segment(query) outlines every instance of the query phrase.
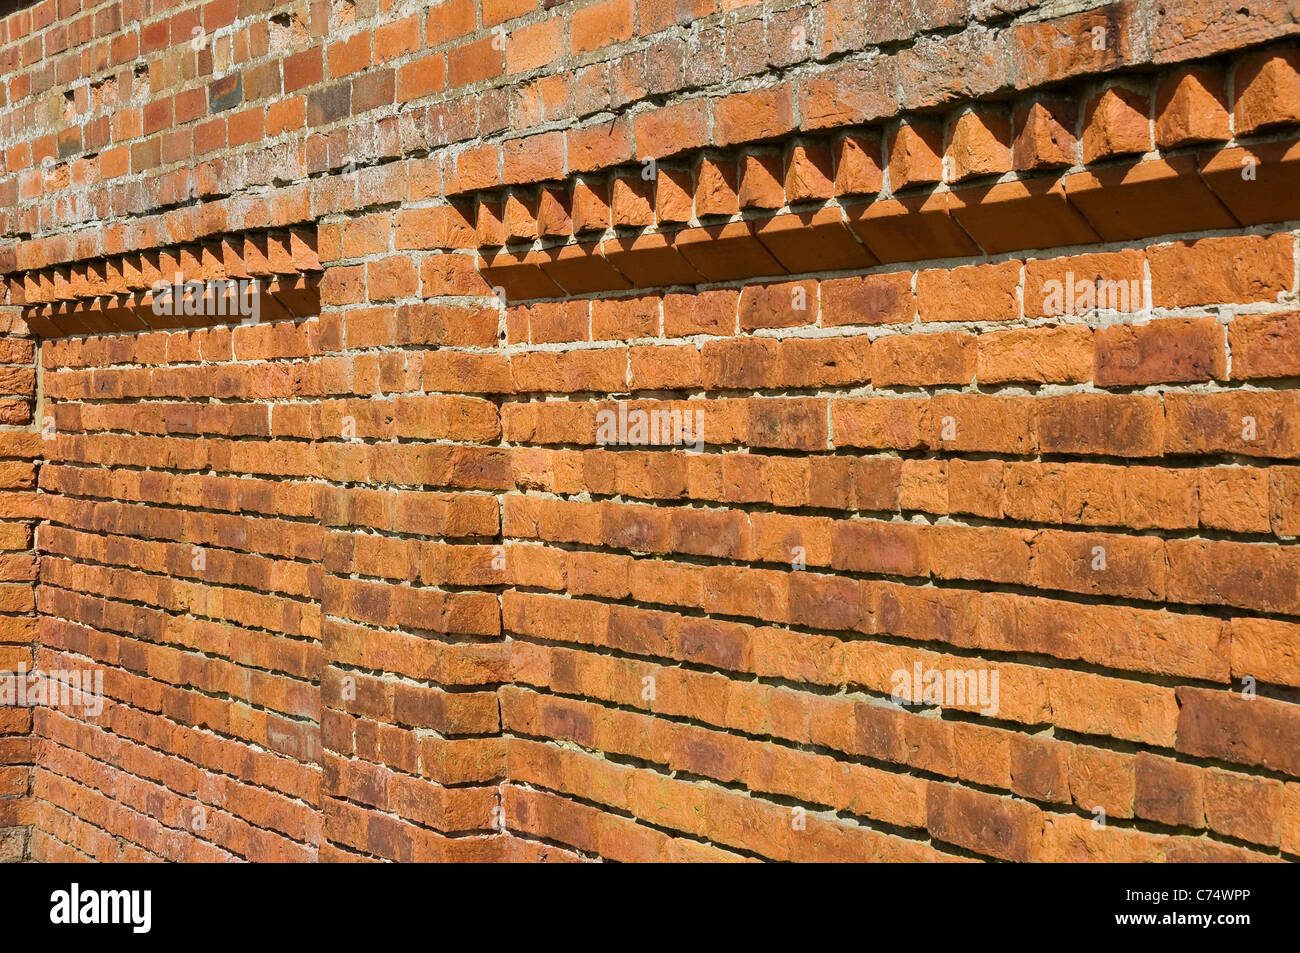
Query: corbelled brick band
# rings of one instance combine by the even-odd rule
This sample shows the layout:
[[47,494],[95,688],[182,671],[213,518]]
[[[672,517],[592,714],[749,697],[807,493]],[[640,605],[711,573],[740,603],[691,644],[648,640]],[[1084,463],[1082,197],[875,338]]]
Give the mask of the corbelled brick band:
[[1024,0],[446,0],[433,6],[365,0],[19,0],[0,9],[0,671],[102,674],[102,704],[0,705],[0,860],[1300,860],[1300,8],[1291,0],[1059,3]]

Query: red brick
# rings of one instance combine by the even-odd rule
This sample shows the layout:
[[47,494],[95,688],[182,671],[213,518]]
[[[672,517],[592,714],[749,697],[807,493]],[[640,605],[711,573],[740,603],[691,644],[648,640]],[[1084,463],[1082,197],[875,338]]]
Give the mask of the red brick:
[[783,207],[785,203],[784,189],[782,180],[783,166],[780,155],[774,154],[759,154],[749,153],[744,156],[740,165],[739,203],[742,208],[756,207],[770,209]]
[[913,275],[909,272],[892,274],[867,275],[862,277],[829,279],[821,282],[821,321],[826,325],[901,323],[913,321],[916,312],[915,299],[912,289]]
[[949,164],[947,177],[949,181],[959,181],[971,177],[1003,174],[1011,169],[1010,119],[1001,113],[981,110],[972,110],[964,113],[955,120],[948,133],[946,156]]
[[837,141],[835,156],[835,176],[834,187],[836,195],[863,194],[872,194],[880,191],[883,183],[883,174],[880,142],[878,137],[847,136]]
[[1236,95],[1234,110],[1237,135],[1251,134],[1279,124],[1292,124],[1300,120],[1300,54],[1295,50],[1262,51],[1247,58],[1237,69],[1234,80]]
[[1139,325],[1119,325],[1100,329],[1095,336],[1096,351],[1095,382],[1102,387],[1135,386],[1161,382],[1188,381],[1203,381],[1226,376],[1226,355],[1223,329],[1212,319],[1170,319]]
[[628,39],[634,34],[635,6],[632,0],[603,0],[596,4],[582,9],[573,14],[570,26],[570,50],[574,55],[599,49]]
[[651,110],[637,115],[634,121],[636,156],[641,159],[651,158],[660,159],[709,145],[709,110],[705,100],[693,99]]
[[735,93],[713,101],[713,140],[719,147],[776,137],[791,131],[796,126],[788,87],[773,90],[758,90],[746,93]]
[[1147,152],[1151,147],[1151,137],[1148,99],[1139,92],[1120,86],[1112,86],[1089,101],[1085,110],[1082,140],[1083,162],[1089,163],[1121,155]]
[[1227,141],[1231,136],[1222,73],[1205,69],[1187,68],[1177,72],[1162,82],[1157,92],[1155,129],[1157,145],[1162,149],[1209,141]]
[[1156,246],[1148,251],[1151,273],[1153,304],[1157,307],[1181,307],[1195,304],[1264,301],[1273,302],[1278,294],[1291,289],[1293,281],[1293,245],[1290,235],[1214,238]]
[[936,123],[919,120],[915,122],[902,124],[894,130],[889,143],[889,172],[891,189],[896,192],[912,186],[941,182],[943,178],[943,136],[941,127]]
[[735,163],[715,161],[705,158],[700,161],[695,170],[695,214],[699,217],[714,215],[732,215],[739,211],[738,176]]
[[963,266],[952,269],[925,270],[918,273],[916,285],[920,319],[924,321],[996,321],[1013,320],[1020,317],[1021,307],[1018,291],[1022,266],[1018,260],[994,265]]
[[1074,101],[1046,98],[1032,100],[1015,113],[1015,137],[1013,143],[1013,167],[1019,171],[1075,165],[1078,153],[1078,142],[1074,133],[1077,112]]
[[1232,375],[1234,379],[1279,378],[1300,375],[1300,313],[1289,313],[1238,317],[1228,326],[1228,339],[1232,354]]

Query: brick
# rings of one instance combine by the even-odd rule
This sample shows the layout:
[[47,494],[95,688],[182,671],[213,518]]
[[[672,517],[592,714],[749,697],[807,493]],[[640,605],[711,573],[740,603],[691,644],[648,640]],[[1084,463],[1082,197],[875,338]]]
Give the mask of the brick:
[[680,153],[701,148],[709,144],[710,115],[706,102],[698,99],[680,102],[639,114],[634,121],[635,147],[637,157],[643,160],[647,158],[663,159]]
[[1069,804],[1068,745],[1048,739],[1014,736],[1011,743],[1011,789],[1016,793],[1036,800]]
[[845,210],[850,226],[874,255],[882,262],[893,263],[931,258],[957,257],[975,254],[978,248],[950,216],[952,193],[920,193],[899,199],[879,200],[864,206],[847,206]]
[[883,183],[883,166],[879,137],[855,136],[851,135],[837,141],[835,153],[835,169],[834,190],[836,195],[873,194],[881,190]]
[[1011,36],[1003,31],[989,31],[974,27],[956,33],[942,36],[933,35],[920,38],[912,45],[899,52],[899,80],[902,91],[902,105],[908,108],[923,108],[946,102],[983,96],[1011,86],[1012,77]]
[[899,505],[901,509],[943,513],[947,511],[946,487],[947,465],[944,461],[909,461],[903,463],[899,492]]
[[1014,381],[1041,383],[1070,383],[1091,380],[1093,371],[1093,332],[1087,327],[1065,326],[1003,331],[980,335],[977,340],[976,377],[981,383],[1002,383]]
[[[1268,608],[1284,612],[1295,603],[1294,587],[1283,575],[1290,557],[1269,548],[1231,543],[1189,543],[1170,547],[1171,582],[1176,586],[1171,594],[1189,602],[1234,605],[1252,608]],[[1231,554],[1241,561],[1216,579],[1210,572],[1209,559]],[[1255,572],[1262,584],[1258,592],[1245,590],[1247,572]]]
[[1156,246],[1148,251],[1151,273],[1153,304],[1158,307],[1179,307],[1213,301],[1227,303],[1277,300],[1276,295],[1292,287],[1293,248],[1289,235],[1214,238]]
[[1036,246],[1090,243],[1099,238],[1092,227],[1069,202],[1062,182],[1044,178],[1022,181],[1004,181],[988,185],[967,186],[947,194],[947,203],[957,225],[977,241],[986,253],[998,253]]
[[1078,141],[1075,134],[1077,111],[1074,101],[1050,98],[1033,99],[1016,110],[1014,121],[1015,135],[1012,145],[1013,168],[1018,171],[1026,171],[1074,165],[1078,155]]
[[593,302],[591,316],[592,340],[612,339],[619,340],[640,337],[654,337],[658,335],[660,321],[659,300],[657,296]]
[[1211,319],[1188,319],[1184,320],[1162,320],[1140,326],[1120,325],[1100,329],[1095,336],[1096,356],[1094,379],[1102,387],[1132,386],[1175,381],[1201,381],[1225,377],[1226,357],[1223,330]]
[[783,164],[779,155],[750,153],[745,155],[740,164],[740,176],[738,198],[741,208],[755,207],[768,209],[779,208],[785,205],[783,179]]
[[750,142],[780,136],[792,130],[795,126],[793,107],[788,89],[774,90],[758,90],[746,93],[736,93],[714,100],[712,104],[713,118],[713,139],[717,145],[724,146]]
[[693,217],[693,179],[689,170],[660,168],[655,181],[655,210],[656,220],[660,223],[680,223],[689,222]]
[[832,156],[830,149],[820,146],[796,144],[786,156],[783,184],[785,202],[791,204],[808,201],[829,199],[835,192],[833,183]]
[[564,177],[566,149],[564,136],[557,132],[506,141],[502,146],[503,162],[502,184],[531,183]]
[[575,234],[590,231],[602,231],[609,227],[611,222],[608,189],[604,182],[591,182],[584,179],[578,179],[573,186],[571,213],[572,229]]
[[1145,55],[1146,35],[1137,3],[1128,1],[1105,8],[1098,8],[1014,27],[1013,48],[1014,66],[1018,84],[1030,88],[1065,78],[1098,73],[1136,62]]
[[996,111],[970,110],[958,117],[952,125],[948,133],[945,155],[948,165],[946,178],[950,181],[960,181],[972,177],[1001,174],[1011,170],[1010,119]]
[[653,181],[643,178],[638,172],[616,176],[611,191],[611,221],[614,226],[646,226],[654,224],[653,189]]
[[705,158],[698,163],[695,170],[695,215],[702,218],[713,215],[734,215],[739,211],[738,176],[735,163],[715,161]]
[[505,244],[506,234],[504,220],[504,206],[502,202],[488,201],[480,201],[477,205],[475,212],[475,236],[477,243],[481,246],[491,246]]
[[506,195],[502,210],[502,220],[505,243],[530,242],[538,237],[538,196],[531,191],[511,190]]
[[881,572],[894,575],[911,576],[923,575],[925,567],[923,547],[917,528],[906,524],[856,521],[836,523],[832,539],[832,567],[867,572]]
[[451,48],[447,54],[447,82],[449,89],[475,84],[503,74],[505,66],[505,53],[494,41],[494,37],[484,37],[483,39]]
[[953,460],[948,467],[948,509],[955,513],[964,513],[991,518],[1002,517],[1002,464],[996,461],[975,461]]
[[822,324],[829,326],[839,326],[853,324],[905,323],[913,320],[916,312],[915,296],[912,290],[913,275],[909,272],[824,280],[820,286]]
[[1212,829],[1241,839],[1268,846],[1280,843],[1283,801],[1283,784],[1277,780],[1261,779],[1212,768],[1206,772],[1204,781],[1207,823]]
[[1150,24],[1151,49],[1157,62],[1177,61],[1192,56],[1204,56],[1235,47],[1244,33],[1260,38],[1268,38],[1284,34],[1288,20],[1283,13],[1266,4],[1253,5],[1243,8],[1216,0],[1208,0],[1189,9],[1162,9]]
[[539,237],[568,236],[572,230],[572,223],[570,211],[571,197],[567,190],[559,187],[543,187],[539,194],[537,219]]
[[582,9],[574,14],[570,27],[570,50],[575,55],[599,49],[629,39],[634,33],[635,9],[631,0],[603,0],[603,2]]
[[1021,861],[1029,859],[1032,849],[1039,839],[1043,821],[1041,812],[1029,803],[1007,797],[1001,798],[978,791],[931,782],[927,787],[927,827],[941,840],[1008,860]]
[[1166,449],[1170,453],[1206,452],[1213,448],[1220,452],[1232,452],[1246,455],[1292,457],[1297,451],[1295,435],[1285,422],[1293,401],[1290,392],[1250,392],[1238,391],[1221,394],[1168,394],[1165,401]]
[[1294,705],[1266,698],[1246,699],[1237,694],[1205,689],[1180,688],[1177,693],[1180,705],[1176,746],[1180,752],[1238,763],[1261,766],[1297,776],[1296,750],[1286,740],[1294,731],[1297,714]]
[[1054,316],[1089,313],[1095,309],[1137,313],[1149,308],[1145,286],[1144,254],[1140,251],[1125,251],[1074,256],[1054,259],[1029,259],[1026,263],[1023,290],[1025,316]]
[[1138,817],[1154,820],[1170,826],[1186,826],[1199,828],[1205,826],[1205,796],[1202,772],[1195,766],[1140,752],[1136,755],[1134,811]]
[[891,189],[897,192],[912,186],[936,183],[943,180],[943,135],[941,127],[936,123],[920,120],[915,122],[901,124],[894,130],[889,143],[889,176]]
[[863,63],[858,63],[812,75],[801,82],[798,93],[800,114],[804,128],[810,130],[853,125],[891,116],[897,108],[897,76],[895,63],[891,57],[882,57]]
[[1261,471],[1236,467],[1212,467],[1199,472],[1200,521],[1203,526],[1228,530],[1234,532],[1269,532],[1269,489],[1267,475]]
[[1136,786],[1134,759],[1120,753],[1076,745],[1069,752],[1069,775],[1071,795],[1074,802],[1089,812],[1101,807],[1109,817],[1132,817]]
[[780,351],[780,384],[789,387],[822,387],[863,383],[871,379],[870,342],[864,337],[857,336],[846,339],[808,339],[794,338],[783,342]]
[[1081,139],[1083,162],[1090,163],[1122,155],[1147,152],[1151,147],[1151,135],[1148,100],[1140,92],[1120,86],[1112,86],[1087,103],[1084,115],[1084,125]]
[[1163,557],[1158,541],[1099,535],[1045,531],[1033,541],[1032,554],[1035,583],[1043,587],[1090,593],[1103,593],[1140,599],[1159,600],[1165,596],[1165,575]]
[[563,56],[565,48],[563,25],[558,19],[528,25],[507,34],[505,51],[506,55],[506,73],[510,75],[526,72],[543,67]]
[[1297,624],[1273,620],[1243,617],[1233,619],[1228,623],[1231,651],[1231,668],[1233,677],[1240,680],[1248,676],[1266,683],[1295,686],[1300,679],[1300,656],[1292,640],[1297,633]]
[[970,336],[962,333],[946,333],[930,335],[882,337],[876,341],[874,381],[878,387],[899,386],[933,386],[943,384],[968,384],[974,376],[975,360],[974,345]]
[[917,274],[917,300],[921,321],[1004,321],[1019,318],[1021,310],[1018,290],[1022,265],[1018,260],[994,265],[961,266],[953,269],[924,270]]
[[1246,59],[1237,69],[1234,81],[1237,92],[1234,110],[1236,131],[1239,135],[1255,133],[1273,126],[1300,122],[1300,55],[1294,50],[1262,51]]
[[1223,77],[1216,71],[1186,67],[1162,82],[1157,92],[1155,125],[1156,143],[1162,149],[1178,147],[1200,142],[1228,140],[1231,136]]
[[742,291],[739,306],[740,326],[742,330],[776,327],[792,327],[811,323],[815,320],[817,287],[813,281],[746,286]]
[[1228,339],[1232,354],[1232,375],[1234,379],[1277,378],[1300,375],[1300,314],[1293,313],[1238,317],[1228,327]]
[[1154,398],[1135,395],[1073,395],[1040,399],[1035,402],[1035,426],[1041,451],[1051,453],[1092,454],[1126,456],[1157,456],[1163,451],[1165,423],[1158,401]]

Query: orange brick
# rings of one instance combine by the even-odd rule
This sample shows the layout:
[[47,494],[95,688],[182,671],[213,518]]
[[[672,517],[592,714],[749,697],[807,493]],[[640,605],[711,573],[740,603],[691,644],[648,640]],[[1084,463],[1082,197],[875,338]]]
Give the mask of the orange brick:
[[902,124],[894,130],[890,140],[889,155],[889,176],[891,189],[896,192],[912,186],[936,183],[943,180],[943,136],[941,127],[935,122],[920,120]]

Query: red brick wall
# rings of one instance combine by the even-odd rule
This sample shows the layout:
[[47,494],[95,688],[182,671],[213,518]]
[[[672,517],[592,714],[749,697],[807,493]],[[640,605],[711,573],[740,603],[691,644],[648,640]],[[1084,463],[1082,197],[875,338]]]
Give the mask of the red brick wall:
[[41,652],[48,668],[103,668],[107,700],[101,716],[55,709],[38,711],[36,732],[44,740],[36,773],[36,856],[115,858],[312,860],[320,838],[320,674],[322,665],[321,562],[324,534],[318,514],[318,487],[310,483],[316,468],[308,405],[294,393],[317,371],[319,324],[313,321],[171,333],[148,333],[44,344],[45,394],[57,430],[40,477],[45,503],[37,541],[42,559],[39,598]]
[[[3,659],[104,672],[105,711],[0,711],[0,858],[527,860],[849,859],[1294,860],[1300,857],[1300,549],[1300,318],[1296,317],[1300,78],[1296,12],[1282,3],[1109,4],[1062,16],[1036,3],[445,2],[429,9],[359,3],[43,3],[0,19],[0,236],[13,333],[0,492],[6,530]],[[258,277],[269,282],[262,322],[158,316],[148,289],[178,272],[187,280]],[[698,414],[702,447],[609,445],[600,425],[621,410]],[[917,668],[997,677],[997,708],[898,687]],[[42,439],[33,430],[27,332],[39,339]],[[1094,284],[1126,293],[1103,304],[1071,295]],[[40,570],[33,609],[30,522]]]
[[[35,348],[16,309],[0,309],[0,462],[0,671],[12,679],[35,668],[36,626],[33,585],[36,573],[32,539],[36,469],[33,460],[40,454],[39,439],[32,425],[36,395]],[[15,861],[27,855],[30,836],[31,808],[30,798],[34,752],[31,732],[33,711],[27,707],[0,706],[0,861]]]

